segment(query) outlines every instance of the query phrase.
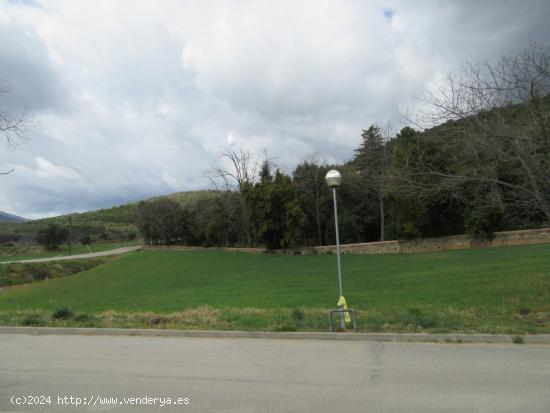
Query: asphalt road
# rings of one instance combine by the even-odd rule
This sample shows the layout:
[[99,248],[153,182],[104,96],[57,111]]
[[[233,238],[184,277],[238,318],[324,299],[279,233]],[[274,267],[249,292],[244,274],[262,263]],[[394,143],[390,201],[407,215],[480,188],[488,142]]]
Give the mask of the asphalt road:
[[[526,345],[383,343],[348,341],[133,337],[111,336],[36,336],[21,334],[0,334],[0,411],[57,412],[111,411],[250,412],[512,412],[550,412],[550,346]],[[169,397],[182,405],[161,407],[159,398],[156,406],[122,405],[131,401],[122,397],[140,399],[142,403],[153,403],[153,398]],[[43,397],[44,406],[14,406],[9,400],[20,401],[31,395],[50,396],[50,405]],[[97,403],[93,406],[59,405],[58,395],[69,404],[70,399]],[[116,406],[100,405],[100,398],[118,397]]]
[[21,263],[35,263],[56,261],[60,261],[77,259],[98,257],[112,255],[118,255],[140,250],[143,246],[128,246],[106,251],[88,253],[63,256],[50,257],[46,258],[30,259],[19,260],[0,262],[0,264]]

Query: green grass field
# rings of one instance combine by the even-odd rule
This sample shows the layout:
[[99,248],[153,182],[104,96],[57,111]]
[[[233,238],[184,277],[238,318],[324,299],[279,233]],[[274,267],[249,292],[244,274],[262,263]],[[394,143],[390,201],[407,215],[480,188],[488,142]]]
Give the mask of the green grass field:
[[[326,330],[326,310],[335,307],[338,297],[335,255],[284,256],[280,255],[259,255],[210,251],[188,252],[140,252],[124,256],[106,264],[67,278],[48,280],[0,291],[0,324],[129,326],[145,327],[149,318],[158,318],[156,327],[294,330]],[[550,244],[515,247],[477,249],[437,253],[386,255],[346,255],[342,257],[345,296],[349,304],[359,312],[359,330],[364,331],[432,331],[441,332],[550,333]],[[62,307],[67,307],[77,316],[67,319],[51,319],[50,313]]]

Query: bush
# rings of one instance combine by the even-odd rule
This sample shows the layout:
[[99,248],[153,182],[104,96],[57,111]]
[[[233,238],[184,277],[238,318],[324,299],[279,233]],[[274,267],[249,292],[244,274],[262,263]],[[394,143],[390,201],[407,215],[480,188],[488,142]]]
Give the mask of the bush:
[[74,316],[73,320],[78,323],[81,323],[83,326],[92,327],[97,325],[97,318],[93,315],[89,315],[85,313],[81,313]]
[[106,231],[103,232],[99,234],[99,238],[104,241],[110,240],[111,239],[111,235]]
[[481,209],[475,209],[467,213],[465,220],[465,228],[467,233],[472,235],[482,241],[495,239],[495,231],[498,230],[501,219],[500,215],[492,210],[488,211]]
[[90,245],[92,242],[92,240],[90,236],[88,235],[86,235],[82,237],[80,241],[82,245]]
[[298,307],[295,307],[292,311],[292,316],[295,321],[300,321],[304,319],[305,317],[304,310]]
[[52,273],[51,272],[48,268],[40,267],[30,267],[30,273],[32,276],[33,280],[41,281],[52,277]]
[[66,241],[68,237],[68,233],[67,229],[57,224],[51,224],[46,228],[38,230],[37,242],[41,245],[48,249],[55,249],[59,247],[62,243]]
[[513,339],[513,343],[518,344],[524,344],[525,342],[523,338],[524,337],[518,336],[514,336]]
[[71,318],[75,315],[74,314],[70,309],[66,307],[62,307],[62,308],[57,309],[53,312],[52,316],[53,320],[60,319],[66,320]]
[[21,238],[21,236],[17,234],[11,233],[6,233],[2,232],[1,234],[0,232],[0,244],[5,244],[3,245],[8,246],[8,244],[13,244],[13,242],[18,242]]
[[45,323],[41,316],[40,316],[36,314],[30,314],[32,315],[27,315],[24,319],[23,317],[22,324],[25,326],[37,326],[44,325]]

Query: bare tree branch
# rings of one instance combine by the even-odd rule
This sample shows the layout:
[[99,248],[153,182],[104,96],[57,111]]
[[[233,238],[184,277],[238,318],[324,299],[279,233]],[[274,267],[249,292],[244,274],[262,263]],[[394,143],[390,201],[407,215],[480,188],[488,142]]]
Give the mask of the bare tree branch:
[[[14,114],[7,110],[3,109],[0,104],[0,137],[4,138],[6,144],[11,147],[16,147],[28,138],[26,136],[31,123],[30,109],[26,107],[20,112]],[[0,96],[8,93],[10,89],[7,83],[2,79],[0,79]],[[13,169],[6,172],[0,172],[0,175],[7,175],[14,171]]]
[[[531,43],[528,48],[516,56],[502,58],[496,65],[485,62],[480,64],[466,63],[460,76],[449,75],[445,83],[436,90],[427,90],[418,98],[429,108],[418,112],[415,123],[425,130],[422,141],[418,146],[416,159],[407,163],[406,171],[394,178],[402,190],[418,194],[435,193],[439,191],[451,191],[465,185],[492,185],[493,190],[497,194],[491,202],[513,202],[516,206],[530,205],[542,212],[550,220],[550,50]],[[434,168],[433,155],[423,157],[423,151],[435,151],[440,159]]]
[[227,146],[221,153],[215,165],[211,168],[204,172],[204,176],[209,180],[213,188],[217,190],[239,190],[244,183],[253,183],[257,181],[261,165],[261,162],[256,158],[247,150],[245,150],[241,147],[237,149],[233,146]]

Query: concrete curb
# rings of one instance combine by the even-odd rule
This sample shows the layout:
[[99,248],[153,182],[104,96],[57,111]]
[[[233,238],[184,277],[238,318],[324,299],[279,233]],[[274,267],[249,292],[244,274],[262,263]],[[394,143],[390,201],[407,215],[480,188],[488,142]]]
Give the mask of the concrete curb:
[[58,335],[131,336],[156,337],[186,337],[209,338],[252,338],[275,339],[322,340],[372,341],[377,342],[425,342],[448,343],[496,343],[507,344],[512,343],[520,337],[525,344],[550,344],[550,334],[532,335],[519,335],[465,334],[435,334],[413,333],[336,333],[314,332],[293,332],[233,331],[149,329],[99,328],[72,328],[50,327],[0,327],[0,334]]

